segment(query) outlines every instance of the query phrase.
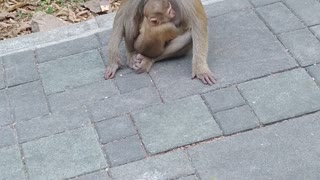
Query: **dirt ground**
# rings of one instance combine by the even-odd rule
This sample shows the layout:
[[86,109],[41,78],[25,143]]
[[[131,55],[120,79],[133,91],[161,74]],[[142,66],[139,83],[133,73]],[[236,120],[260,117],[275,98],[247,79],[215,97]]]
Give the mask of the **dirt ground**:
[[[106,14],[117,10],[120,4],[120,0],[4,0],[0,0],[0,40],[3,40],[31,33],[31,26],[30,26],[33,14],[40,11],[53,15],[65,21],[73,23],[81,22],[94,17],[102,14]],[[92,1],[100,2],[100,6],[94,9],[87,4],[92,4]]]

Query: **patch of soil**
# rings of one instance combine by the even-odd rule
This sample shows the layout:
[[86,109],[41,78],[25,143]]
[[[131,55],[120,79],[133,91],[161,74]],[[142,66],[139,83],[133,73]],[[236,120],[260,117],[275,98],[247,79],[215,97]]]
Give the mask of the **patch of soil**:
[[[31,30],[31,26],[30,26],[33,14],[39,11],[45,12],[49,14],[53,15],[63,20],[68,22],[75,23],[87,20],[99,15],[108,13],[116,11],[118,9],[121,0],[0,0],[0,40],[4,40],[10,38],[32,33]],[[100,6],[93,8],[91,4],[96,4],[97,2]]]

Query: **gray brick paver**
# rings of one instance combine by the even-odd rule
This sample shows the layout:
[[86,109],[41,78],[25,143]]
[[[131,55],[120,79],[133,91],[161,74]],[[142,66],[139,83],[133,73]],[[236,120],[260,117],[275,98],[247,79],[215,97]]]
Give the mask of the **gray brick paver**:
[[0,174],[0,179],[3,180],[20,180],[25,179],[22,160],[20,155],[20,151],[18,147],[19,146],[7,146],[9,147],[1,148],[0,149]]
[[177,179],[180,180],[198,180],[198,178],[194,175],[190,176],[184,177]]
[[37,80],[39,79],[39,75],[36,67],[34,51],[25,51],[21,52],[6,56],[3,57],[4,67],[5,67],[6,79],[7,84],[9,87]]
[[193,96],[187,98],[157,106],[154,106],[133,114],[134,121],[141,135],[144,144],[148,152],[152,154],[158,153],[189,144],[215,137],[220,136],[221,132],[213,117],[208,110],[200,96]]
[[9,126],[4,126],[6,127],[0,127],[0,148],[1,148],[12,145],[16,143],[16,139],[14,134],[14,130]]
[[271,28],[275,34],[277,34],[302,28],[305,27],[303,23],[282,3],[280,2],[281,3],[277,3],[262,7],[258,8],[257,7],[257,11],[267,23]]
[[43,83],[46,94],[50,94],[63,91],[68,87],[77,87],[99,81],[103,80],[104,66],[102,60],[98,51],[96,50],[89,51],[65,57],[44,63],[41,63],[39,66],[40,75],[43,81]]
[[112,142],[105,145],[104,148],[105,151],[111,164],[111,166],[117,166],[133,162],[142,159],[146,157],[146,153],[140,140],[138,136],[131,136],[121,140]]
[[250,179],[260,180],[267,179],[292,179],[297,180],[306,179],[315,180],[320,178],[320,161],[317,160],[319,156],[320,134],[319,127],[320,129],[320,113],[309,115],[297,119],[293,119],[280,123],[222,139],[208,143],[201,144],[198,146],[192,147],[188,150],[195,167],[197,169],[201,179],[227,179],[247,180]]
[[282,1],[280,0],[250,0],[254,5],[256,7],[262,6],[278,2]]
[[101,101],[88,105],[89,110],[92,114],[95,122],[116,117],[125,113],[131,112],[140,109],[144,108],[151,105],[159,104],[161,101],[156,90],[152,87],[149,87],[121,95],[111,97]]
[[227,135],[240,132],[246,130],[252,129],[258,126],[259,126],[259,121],[249,106],[245,105],[246,106],[243,106],[228,110],[216,113],[214,116],[219,124],[225,136],[226,135]]
[[115,81],[121,93],[126,93],[139,89],[150,86],[152,86],[152,82],[150,78],[147,73],[142,74],[130,73],[132,74],[127,74],[116,78]]
[[307,68],[308,71],[315,80],[318,85],[320,86],[320,66],[319,64],[317,65],[311,66]]
[[128,180],[139,179],[143,180],[147,179],[148,180],[155,179],[159,180],[174,179],[184,176],[190,175],[194,173],[194,169],[193,169],[189,160],[187,156],[184,152],[180,151],[172,152],[151,157],[135,162],[121,166],[111,168],[111,176],[116,180]]
[[21,143],[39,138],[44,137],[63,132],[67,130],[75,129],[81,127],[90,123],[90,120],[86,111],[82,108],[79,109],[65,110],[66,111],[54,113],[47,116],[35,118],[28,121],[18,122],[16,125],[17,133],[19,138],[19,142]]
[[319,24],[320,22],[320,2],[316,0],[302,0],[304,1],[298,0],[283,0],[297,15],[299,17],[309,26]]
[[14,111],[16,120],[19,121],[23,120],[27,120],[40,116],[46,115],[49,113],[48,106],[46,100],[41,83],[38,81],[37,81],[29,83],[18,86],[13,87],[8,89],[8,94],[11,105]]
[[123,116],[107,120],[98,122],[95,124],[98,135],[102,144],[108,143],[112,141],[119,140],[126,137],[131,136],[137,133],[133,123],[126,114],[125,116]]
[[248,101],[250,105],[253,109],[262,123],[266,124],[293,117],[315,111],[320,109],[320,89],[315,83],[309,75],[304,69],[296,69],[294,70],[269,76],[269,77],[247,82],[239,85],[239,89],[240,89],[243,95]]
[[244,9],[246,8],[250,8],[252,7],[248,0],[222,0],[224,1],[219,1],[216,3],[209,5],[205,7],[206,11],[208,17],[213,17],[225,14],[231,12]]
[[233,87],[230,87],[222,89],[207,93],[203,95],[205,99],[213,113],[240,106],[245,104],[245,101],[240,94],[235,86],[231,86]]
[[97,135],[92,127],[85,127],[82,128],[33,141],[22,144],[23,151],[25,155],[25,161],[30,180],[39,179],[61,179],[74,177],[78,175],[83,174],[102,169],[108,167],[97,139]]
[[307,66],[316,63],[320,62],[320,41],[307,29],[301,29],[303,30],[298,30],[286,33],[280,34],[279,37],[280,39],[286,47],[294,56],[302,66]]
[[102,82],[98,82],[91,84],[86,85],[70,90],[73,95],[77,98],[80,103],[90,103],[105,99],[119,94],[119,91],[111,79],[107,81],[103,80]]
[[71,179],[74,180],[110,180],[112,179],[108,176],[107,171],[103,170],[101,171],[100,171],[88,174],[75,178]]
[[12,120],[10,113],[9,100],[6,94],[6,90],[0,90],[0,126],[7,125],[13,122],[13,118]]
[[81,105],[77,98],[70,92],[63,92],[61,93],[52,94],[48,96],[47,95],[51,110],[51,111],[55,112],[60,111],[66,109],[72,109],[76,108],[81,107]]
[[320,39],[320,25],[316,26],[310,27],[311,31],[315,34],[318,39]]
[[61,111],[61,110],[79,107],[86,104],[91,104],[97,101],[98,101],[111,97],[115,95],[119,95],[119,91],[115,85],[111,80],[107,81],[102,80],[98,82],[70,89],[68,89],[64,92],[60,93],[52,94],[48,96],[49,103],[52,111]]

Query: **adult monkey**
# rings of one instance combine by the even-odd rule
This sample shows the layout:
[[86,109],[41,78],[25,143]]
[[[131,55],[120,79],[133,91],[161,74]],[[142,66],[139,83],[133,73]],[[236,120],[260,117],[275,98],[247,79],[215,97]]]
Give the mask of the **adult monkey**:
[[139,34],[139,27],[144,17],[143,12],[144,4],[149,0],[122,0],[121,5],[117,13],[114,21],[112,34],[108,48],[108,66],[106,70],[105,77],[107,79],[113,78],[121,63],[119,47],[122,37],[124,37],[127,50],[128,65],[139,73],[145,72],[149,71],[154,62],[169,58],[181,56],[185,54],[193,47],[192,70],[192,78],[198,78],[205,84],[213,85],[216,81],[213,76],[213,74],[210,70],[207,63],[208,47],[208,29],[207,17],[203,6],[200,0],[170,0],[172,7],[176,13],[176,15],[173,21],[176,26],[180,28],[185,29],[185,33],[172,40],[166,47],[162,55],[154,59],[147,58],[134,51],[134,44],[135,40]]

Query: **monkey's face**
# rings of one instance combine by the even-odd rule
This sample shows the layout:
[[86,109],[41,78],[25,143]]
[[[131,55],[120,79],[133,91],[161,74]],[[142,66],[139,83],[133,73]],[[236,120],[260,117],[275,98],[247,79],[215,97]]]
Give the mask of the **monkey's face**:
[[168,2],[168,4],[160,9],[162,9],[162,11],[158,11],[150,13],[145,13],[146,18],[147,16],[148,21],[151,26],[155,26],[163,24],[171,21],[175,16],[175,12],[172,7],[170,2]]

